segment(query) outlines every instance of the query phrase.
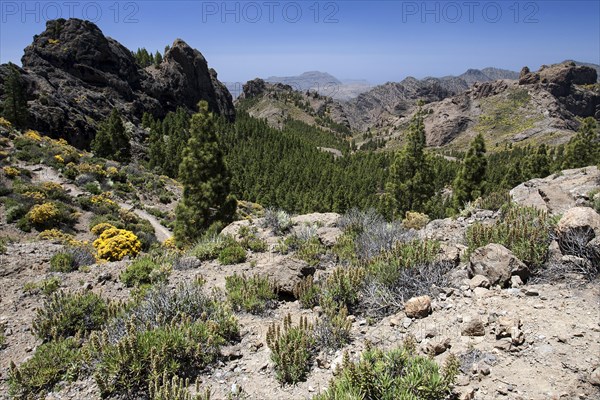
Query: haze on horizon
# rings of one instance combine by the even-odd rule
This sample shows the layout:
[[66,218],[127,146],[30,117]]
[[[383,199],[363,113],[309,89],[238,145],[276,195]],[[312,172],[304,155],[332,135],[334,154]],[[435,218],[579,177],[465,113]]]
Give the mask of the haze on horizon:
[[600,3],[593,1],[482,1],[468,2],[354,1],[320,2],[286,1],[227,2],[215,1],[129,1],[117,2],[3,1],[0,5],[0,63],[11,62],[19,64],[24,48],[31,43],[33,36],[44,30],[46,20],[58,17],[73,17],[92,20],[107,34],[132,50],[143,47],[151,51],[161,51],[176,38],[181,38],[202,52],[222,81],[243,82],[256,77],[293,76],[308,71],[327,72],[340,79],[365,79],[374,84],[401,80],[408,76],[416,77],[458,75],[470,68],[494,67],[518,71],[526,65],[533,69],[568,59],[600,65]]

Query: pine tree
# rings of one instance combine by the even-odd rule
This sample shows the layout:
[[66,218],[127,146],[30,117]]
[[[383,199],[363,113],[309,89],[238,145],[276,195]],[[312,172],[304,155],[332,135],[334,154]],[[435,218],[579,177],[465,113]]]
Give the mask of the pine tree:
[[208,111],[208,105],[207,101],[201,101],[198,106],[200,111],[192,116],[190,128],[190,137],[183,154],[183,159],[179,168],[179,180],[183,186],[183,197],[176,209],[176,223],[174,232],[177,243],[181,245],[189,243],[198,238],[214,224],[228,222],[232,220],[235,213],[237,202],[234,197],[230,195],[230,178],[224,162],[223,155],[216,131],[215,119],[212,113]]
[[17,68],[14,64],[9,64],[10,68],[10,72],[4,84],[4,99],[2,103],[2,115],[15,126],[21,128],[25,127],[28,118],[27,103],[24,89],[20,74]]
[[548,152],[546,144],[541,144],[536,150],[531,152],[526,161],[526,175],[528,179],[534,178],[545,177],[550,174],[550,160],[548,156]]
[[380,202],[381,211],[389,218],[402,218],[406,211],[424,211],[424,207],[427,202],[434,194],[433,177],[431,162],[425,151],[426,144],[423,113],[420,108],[413,118],[409,129],[408,142],[405,146],[396,156],[390,168],[390,173],[388,181],[385,186],[385,193]]
[[484,189],[487,164],[485,142],[482,134],[478,134],[471,144],[463,162],[463,164],[454,182],[453,189],[453,204],[456,210],[460,210],[466,203],[479,197],[484,193]]
[[563,168],[577,168],[592,165],[598,163],[598,159],[600,150],[600,134],[597,123],[593,117],[587,117],[582,123],[577,134],[570,140],[565,149]]
[[154,57],[155,65],[158,66],[162,63],[163,59],[163,58],[160,52],[158,51],[156,51],[155,58]]
[[122,162],[128,162],[131,158],[131,150],[130,139],[121,118],[119,111],[115,108],[112,112],[108,120],[100,125],[91,146],[96,156],[107,158]]

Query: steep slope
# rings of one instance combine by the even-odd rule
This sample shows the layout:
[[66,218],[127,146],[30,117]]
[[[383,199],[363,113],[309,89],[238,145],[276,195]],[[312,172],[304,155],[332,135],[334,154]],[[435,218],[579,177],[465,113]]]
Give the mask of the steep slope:
[[[114,39],[106,37],[94,23],[77,19],[47,21],[45,31],[34,37],[33,43],[26,48],[19,71],[27,93],[30,117],[28,126],[55,137],[63,137],[75,145],[86,147],[94,136],[96,122],[105,119],[115,106],[130,120],[137,122],[145,111],[160,117],[180,106],[193,110],[199,100],[206,100],[214,111],[231,120],[236,116],[231,97],[225,86],[218,81],[216,72],[209,68],[203,55],[178,38],[165,55],[161,65],[140,69],[131,52]],[[0,95],[4,92],[3,84],[10,71],[9,65],[0,65]]]

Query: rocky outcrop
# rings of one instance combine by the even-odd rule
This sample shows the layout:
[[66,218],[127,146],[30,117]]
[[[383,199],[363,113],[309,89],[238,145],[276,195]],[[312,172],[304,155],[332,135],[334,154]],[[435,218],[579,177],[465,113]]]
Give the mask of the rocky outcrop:
[[[164,57],[162,64],[143,69],[138,66],[130,51],[114,39],[106,37],[94,23],[77,19],[58,19],[47,22],[45,31],[34,37],[33,43],[26,48],[22,60],[21,78],[26,87],[30,116],[29,126],[53,137],[63,137],[76,146],[87,146],[94,136],[97,122],[107,117],[115,107],[129,120],[137,123],[145,111],[159,118],[179,107],[194,111],[199,100],[206,100],[211,110],[231,120],[235,115],[231,96],[225,87],[218,81],[216,72],[209,68],[202,54],[178,38]],[[9,71],[9,65],[1,65],[0,70],[0,90]]]
[[588,197],[593,190],[600,188],[600,172],[596,166],[584,168],[567,170],[551,175],[545,178],[537,178],[523,183],[512,189],[510,192],[513,202],[525,206],[532,206],[549,212],[555,215],[561,214],[573,207],[591,200]]
[[583,85],[596,85],[598,77],[597,70],[589,66],[577,65],[573,62],[567,62],[550,66],[543,65],[537,72],[531,72],[526,66],[522,70],[519,79],[519,85],[536,85],[546,90],[558,99],[565,109],[565,111],[580,117],[588,117],[592,116],[600,121],[600,88],[587,88]]

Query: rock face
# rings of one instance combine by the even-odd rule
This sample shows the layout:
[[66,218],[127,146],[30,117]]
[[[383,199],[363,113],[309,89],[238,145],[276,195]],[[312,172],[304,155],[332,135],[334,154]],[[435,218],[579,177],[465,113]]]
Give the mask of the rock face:
[[565,170],[558,174],[554,174],[544,178],[533,179],[521,184],[510,191],[513,202],[525,206],[533,206],[555,215],[561,214],[573,207],[583,200],[592,200],[587,198],[590,192],[600,186],[600,171],[595,167],[588,167],[577,169]]
[[579,85],[592,85],[596,84],[598,77],[597,71],[593,68],[589,66],[577,65],[573,62],[564,62],[564,63],[548,66],[542,66],[538,72],[531,72],[526,66],[521,72],[519,79],[519,85],[537,85],[548,91],[560,101],[567,111],[577,116],[584,117],[593,116],[600,121],[600,92],[594,91],[583,90]]
[[[107,117],[115,106],[127,118],[137,123],[145,111],[159,118],[181,106],[193,112],[199,100],[206,100],[211,110],[231,120],[235,115],[231,96],[225,87],[218,81],[216,71],[209,69],[203,55],[178,39],[166,53],[161,65],[140,69],[131,52],[115,40],[104,36],[100,29],[93,23],[77,19],[58,19],[47,22],[45,31],[34,37],[33,43],[26,48],[22,61],[21,77],[26,87],[29,106],[31,127],[52,136],[65,138],[73,144],[86,147],[94,136],[97,122]],[[9,71],[8,65],[1,65],[0,70],[0,90]]]
[[571,231],[579,231],[583,232],[587,235],[589,235],[588,241],[599,235],[600,237],[600,215],[591,208],[589,207],[574,207],[565,212],[564,214],[557,224],[557,231],[561,234],[565,234]]
[[512,252],[502,245],[492,243],[477,249],[471,254],[468,270],[471,276],[480,275],[489,279],[490,284],[494,285],[497,284],[504,287],[510,285],[512,275],[520,275],[523,279],[527,277],[528,270],[526,265],[512,254]]

